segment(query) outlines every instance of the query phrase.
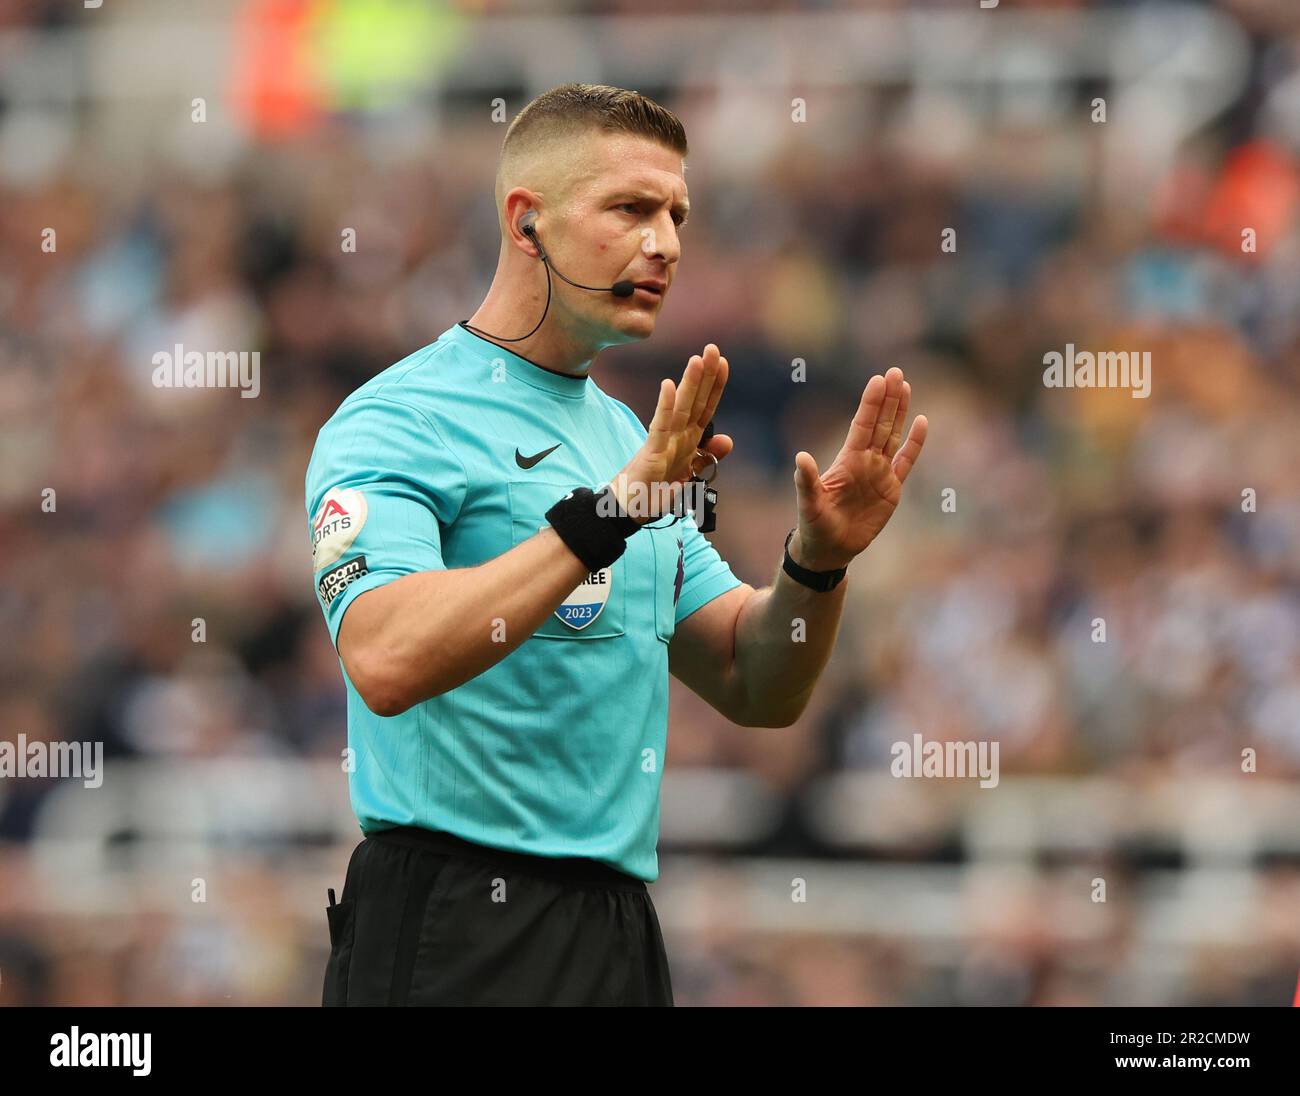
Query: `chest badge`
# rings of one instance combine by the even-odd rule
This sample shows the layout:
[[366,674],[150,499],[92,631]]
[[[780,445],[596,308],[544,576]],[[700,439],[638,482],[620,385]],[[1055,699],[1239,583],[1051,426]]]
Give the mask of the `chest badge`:
[[555,611],[555,615],[566,625],[574,630],[583,630],[597,619],[607,604],[612,586],[613,566],[591,574],[567,596],[565,600]]

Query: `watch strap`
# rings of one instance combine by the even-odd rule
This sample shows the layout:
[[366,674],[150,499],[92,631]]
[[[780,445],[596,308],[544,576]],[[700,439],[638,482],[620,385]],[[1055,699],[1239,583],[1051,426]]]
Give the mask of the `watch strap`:
[[794,580],[818,592],[830,592],[843,580],[847,573],[847,567],[826,571],[815,571],[802,567],[793,560],[788,550],[788,546],[796,531],[796,526],[787,535],[784,546],[783,570]]

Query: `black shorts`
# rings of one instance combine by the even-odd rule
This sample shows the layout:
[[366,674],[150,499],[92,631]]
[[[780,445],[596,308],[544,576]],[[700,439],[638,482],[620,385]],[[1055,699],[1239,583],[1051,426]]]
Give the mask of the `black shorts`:
[[401,826],[367,836],[352,853],[340,901],[327,907],[331,951],[324,976],[323,1005],[673,1005],[669,967],[657,916],[644,882],[586,858],[553,859],[491,849],[428,830]]

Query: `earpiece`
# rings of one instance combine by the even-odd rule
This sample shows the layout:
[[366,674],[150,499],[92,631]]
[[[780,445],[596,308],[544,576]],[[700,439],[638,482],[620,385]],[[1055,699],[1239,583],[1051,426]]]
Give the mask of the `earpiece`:
[[532,241],[537,249],[538,255],[544,262],[548,261],[548,257],[537,236],[535,225],[539,215],[535,209],[530,209],[520,218],[519,225],[520,231]]

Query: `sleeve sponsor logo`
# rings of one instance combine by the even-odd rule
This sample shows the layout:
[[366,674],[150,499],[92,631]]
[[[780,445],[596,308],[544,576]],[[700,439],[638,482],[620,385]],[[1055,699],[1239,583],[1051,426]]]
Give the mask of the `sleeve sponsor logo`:
[[318,593],[324,605],[328,609],[332,603],[350,584],[368,573],[368,569],[365,556],[360,556],[343,563],[322,575],[318,584]]
[[359,490],[351,488],[333,488],[325,494],[312,526],[313,571],[318,571],[338,561],[352,546],[365,523],[368,512],[367,500]]

